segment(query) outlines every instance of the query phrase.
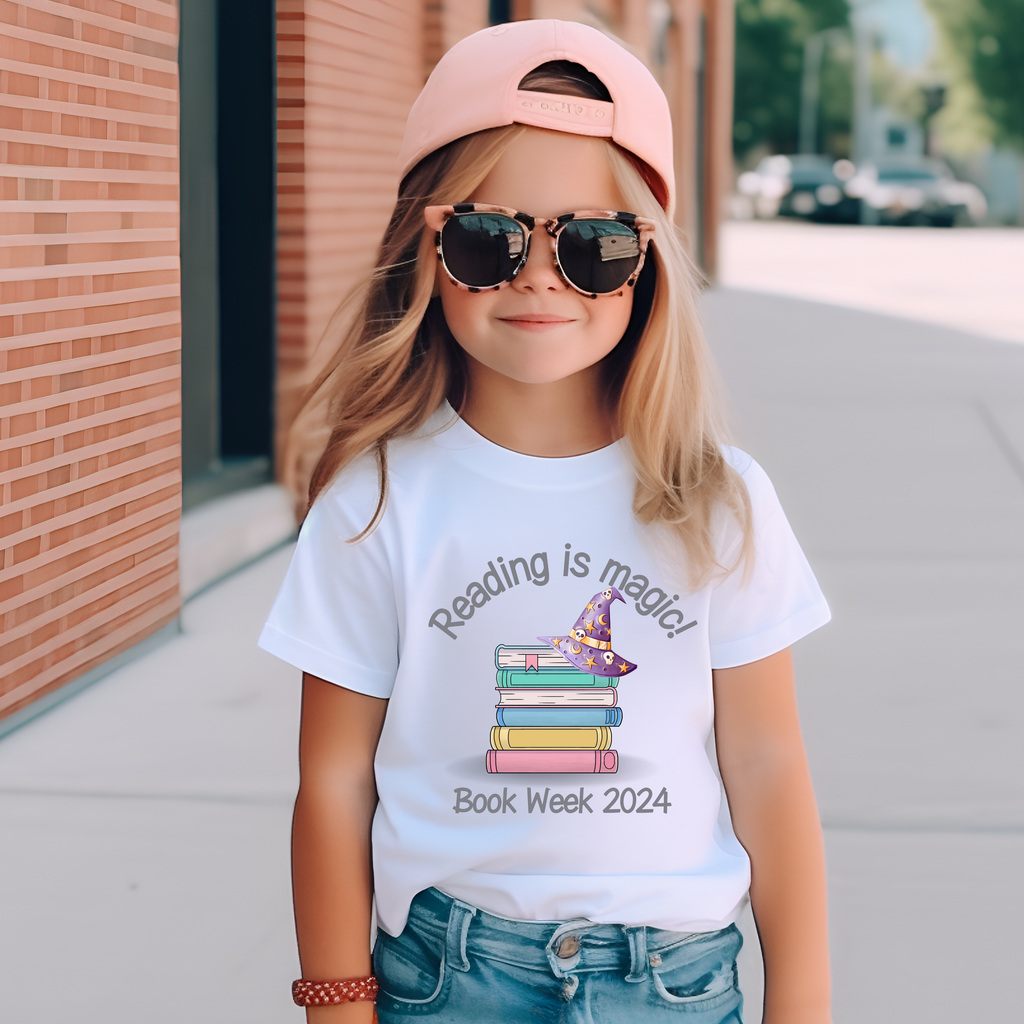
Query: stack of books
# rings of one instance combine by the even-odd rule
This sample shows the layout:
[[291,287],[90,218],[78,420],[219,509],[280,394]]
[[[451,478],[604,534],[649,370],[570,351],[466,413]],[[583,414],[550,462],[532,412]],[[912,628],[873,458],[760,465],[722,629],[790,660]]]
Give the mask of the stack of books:
[[551,646],[497,646],[495,653],[497,691],[499,695],[495,725],[491,730],[491,749],[487,752],[486,765],[488,773],[616,773],[619,757],[612,746],[612,729],[621,724],[623,714],[617,704],[616,678],[598,676],[579,670]]

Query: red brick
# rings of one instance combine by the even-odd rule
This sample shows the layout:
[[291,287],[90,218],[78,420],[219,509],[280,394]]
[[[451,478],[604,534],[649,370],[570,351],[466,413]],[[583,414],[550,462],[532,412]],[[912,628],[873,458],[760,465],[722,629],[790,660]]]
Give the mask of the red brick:
[[22,466],[23,452],[23,448],[17,447],[0,450],[0,472],[5,472]]
[[33,463],[54,457],[55,442],[52,438],[41,442],[37,442],[29,447],[29,462]]
[[39,92],[39,79],[36,77],[13,72],[8,72],[8,85],[7,92],[12,95],[20,95],[38,98]]
[[14,546],[14,564],[33,558],[39,554],[41,545],[41,537],[33,537]]
[[32,216],[33,222],[32,230],[39,234],[61,234],[68,230],[68,213],[37,213]]
[[71,40],[74,36],[74,23],[71,19],[55,16],[55,15],[34,10],[30,5],[26,4],[27,18],[26,27],[34,31],[62,36]]
[[19,511],[0,518],[0,536],[6,537],[23,529],[23,521],[24,515],[22,511]]
[[30,413],[20,414],[11,416],[10,436],[19,436],[23,434],[31,432],[37,429],[37,415],[34,411]]
[[46,314],[41,312],[30,314],[24,314],[22,317],[22,326],[21,333],[39,333],[46,330]]
[[46,488],[52,488],[62,486],[70,482],[71,478],[71,465],[66,465],[49,470],[46,475]]
[[48,427],[56,425],[68,421],[70,412],[70,406],[66,404],[65,405],[48,408],[45,415],[46,425]]
[[59,343],[51,343],[10,350],[8,354],[8,369],[19,369],[44,363],[58,361],[61,357],[61,347]]
[[26,200],[35,201],[49,201],[53,199],[53,179],[25,178],[25,196]]
[[53,518],[55,514],[55,501],[45,502],[28,510],[30,525],[34,526]]
[[20,478],[11,482],[11,501],[18,501],[38,492],[43,485],[43,478],[37,475]]
[[52,167],[68,167],[68,149],[58,147],[24,143],[8,142],[8,162],[12,164]]
[[0,601],[7,601],[15,597],[24,592],[24,577],[20,576],[12,577],[5,580],[0,575]]
[[39,378],[33,378],[30,382],[29,397],[33,399],[45,397],[53,393],[53,381],[51,377],[41,377]]
[[21,131],[23,123],[23,109],[4,106],[0,108],[0,128],[15,131]]

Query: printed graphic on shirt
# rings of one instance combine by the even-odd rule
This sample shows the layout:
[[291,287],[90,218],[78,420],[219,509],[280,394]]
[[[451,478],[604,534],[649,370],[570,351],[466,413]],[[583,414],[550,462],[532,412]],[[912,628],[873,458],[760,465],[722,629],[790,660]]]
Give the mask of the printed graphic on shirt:
[[[501,555],[486,562],[486,570],[466,585],[464,594],[456,594],[449,603],[450,607],[441,606],[433,611],[426,625],[453,640],[459,639],[459,632],[483,609],[492,601],[527,583],[537,587],[547,587],[554,574],[547,551],[538,551],[528,559],[524,556],[509,557],[507,562]],[[653,584],[650,578],[617,558],[608,558],[600,574],[600,582],[613,590],[620,585],[625,598],[620,595],[619,599],[631,598],[638,614],[657,622],[669,640],[697,625],[696,619],[686,623],[686,613],[675,604],[681,597]],[[572,544],[566,542],[561,577],[584,578],[591,574],[592,555],[585,551],[572,552]],[[595,574],[601,559],[592,566]]]
[[612,649],[611,606],[614,601],[626,602],[615,586],[594,594],[577,619],[569,635],[536,637],[548,646],[508,646],[500,643],[495,651],[499,697],[496,726],[492,727],[485,766],[489,773],[616,773],[619,755],[612,747],[612,730],[622,722],[622,711],[617,705],[617,680],[638,668]]

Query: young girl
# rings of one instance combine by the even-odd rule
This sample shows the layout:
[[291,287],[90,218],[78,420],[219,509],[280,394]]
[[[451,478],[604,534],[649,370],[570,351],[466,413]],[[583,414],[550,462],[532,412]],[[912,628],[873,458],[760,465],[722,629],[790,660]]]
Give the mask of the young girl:
[[[698,1024],[740,1021],[736,920],[750,895],[765,957],[767,1024],[826,1024],[831,1019],[822,839],[797,719],[789,645],[829,619],[827,607],[763,471],[743,452],[723,446],[695,304],[699,281],[673,228],[672,141],[666,99],[644,66],[608,37],[582,25],[540,20],[489,28],[457,44],[437,66],[411,113],[403,149],[401,191],[372,276],[336,323],[337,353],[318,381],[308,415],[326,417],[331,433],[312,475],[309,507],[292,564],[260,644],[304,671],[301,771],[293,834],[294,899],[303,977],[293,992],[313,1023],[370,1021],[374,995],[380,1020],[646,1022],[684,1018]],[[372,898],[378,925],[371,963]]]

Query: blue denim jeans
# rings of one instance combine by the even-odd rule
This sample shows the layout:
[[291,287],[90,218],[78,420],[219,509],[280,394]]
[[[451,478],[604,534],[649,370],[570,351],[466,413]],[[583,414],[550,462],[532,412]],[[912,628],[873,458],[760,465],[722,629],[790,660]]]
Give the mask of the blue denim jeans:
[[602,924],[581,920],[562,923],[519,921],[496,917],[430,888],[415,897],[405,930],[397,939],[379,930],[373,956],[374,970],[381,984],[376,1007],[381,1024],[407,1024],[410,1018],[425,1017],[455,1024],[511,1024],[522,1021],[568,1024],[640,1024],[684,1020],[689,1024],[741,1024],[742,997],[736,983],[736,958],[743,940],[734,924],[717,932],[689,934],[651,928]]

